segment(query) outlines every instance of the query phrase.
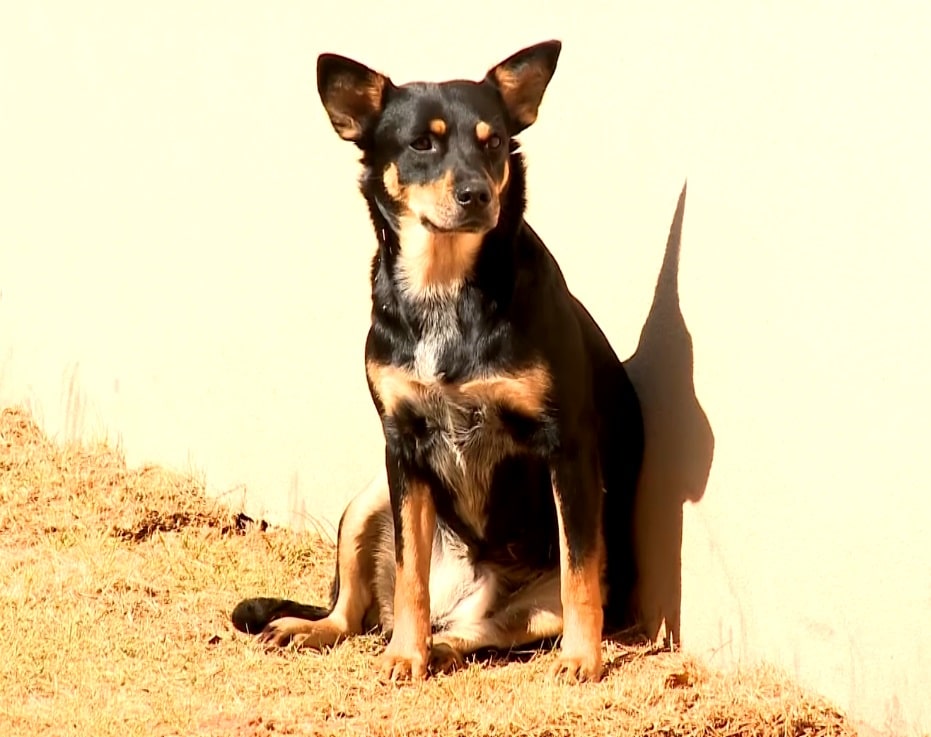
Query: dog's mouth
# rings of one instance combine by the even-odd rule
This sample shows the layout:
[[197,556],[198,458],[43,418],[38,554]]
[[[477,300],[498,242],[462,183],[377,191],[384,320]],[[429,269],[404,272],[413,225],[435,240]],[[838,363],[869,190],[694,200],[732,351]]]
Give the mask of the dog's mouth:
[[495,223],[489,222],[489,218],[471,218],[456,222],[453,226],[444,227],[437,224],[426,216],[420,216],[421,225],[428,231],[435,234],[443,234],[448,235],[460,233],[484,234],[494,228]]

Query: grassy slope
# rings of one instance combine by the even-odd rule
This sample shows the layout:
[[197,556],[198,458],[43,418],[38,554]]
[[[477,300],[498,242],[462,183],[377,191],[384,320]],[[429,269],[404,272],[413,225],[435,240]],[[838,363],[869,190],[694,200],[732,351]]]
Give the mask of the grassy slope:
[[253,641],[232,631],[226,615],[241,596],[272,592],[310,601],[324,599],[333,558],[333,547],[311,534],[238,525],[234,517],[205,499],[200,484],[157,468],[127,469],[121,456],[109,447],[58,447],[48,441],[24,412],[8,409],[0,413],[0,626],[6,651],[0,661],[0,733],[9,737],[44,734],[93,736],[338,734],[357,735],[848,735],[854,732],[836,711],[768,669],[726,676],[685,655],[606,644],[607,675],[601,684],[578,686],[551,683],[544,675],[553,655],[539,652],[517,662],[477,662],[456,674],[434,678],[422,685],[398,687],[377,683],[372,665],[383,643],[373,637],[355,639],[327,653],[263,652]]

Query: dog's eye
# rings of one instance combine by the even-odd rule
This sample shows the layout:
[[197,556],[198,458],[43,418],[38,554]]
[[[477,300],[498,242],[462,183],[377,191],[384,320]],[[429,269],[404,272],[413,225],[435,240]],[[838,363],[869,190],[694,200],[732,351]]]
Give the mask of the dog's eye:
[[410,146],[413,150],[422,152],[429,151],[433,148],[433,141],[428,135],[424,135],[416,138],[410,143]]
[[496,134],[492,134],[486,142],[486,146],[490,149],[494,150],[500,147],[502,143],[501,137]]

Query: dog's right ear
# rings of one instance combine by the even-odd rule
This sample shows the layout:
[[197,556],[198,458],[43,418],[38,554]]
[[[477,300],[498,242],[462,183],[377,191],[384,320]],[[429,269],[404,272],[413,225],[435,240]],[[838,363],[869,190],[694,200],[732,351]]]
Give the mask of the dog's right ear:
[[317,62],[317,81],[320,97],[336,132],[344,139],[361,145],[363,140],[373,129],[383,109],[385,91],[392,84],[387,77],[351,59],[334,54],[321,54]]

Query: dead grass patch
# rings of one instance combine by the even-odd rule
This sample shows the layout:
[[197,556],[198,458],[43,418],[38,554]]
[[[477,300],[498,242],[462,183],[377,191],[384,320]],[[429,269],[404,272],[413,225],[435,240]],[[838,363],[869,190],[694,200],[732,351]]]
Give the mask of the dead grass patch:
[[120,453],[105,445],[59,447],[48,441],[24,412],[8,408],[0,413],[0,630],[5,634],[0,669],[0,734],[12,737],[38,734],[96,736],[229,735],[236,737],[283,735],[645,735],[660,737],[711,735],[850,735],[854,732],[835,709],[766,668],[726,676],[685,655],[606,643],[607,675],[601,683],[579,687],[554,683],[545,678],[553,654],[535,651],[518,660],[491,658],[421,685],[395,688],[374,679],[374,659],[384,644],[376,637],[357,638],[326,653],[264,652],[251,639],[233,632],[227,614],[242,596],[274,593],[312,601],[326,598],[334,549],[315,535],[261,527],[205,499],[201,482],[156,468],[127,469]]

